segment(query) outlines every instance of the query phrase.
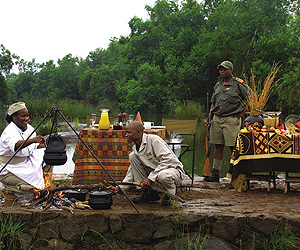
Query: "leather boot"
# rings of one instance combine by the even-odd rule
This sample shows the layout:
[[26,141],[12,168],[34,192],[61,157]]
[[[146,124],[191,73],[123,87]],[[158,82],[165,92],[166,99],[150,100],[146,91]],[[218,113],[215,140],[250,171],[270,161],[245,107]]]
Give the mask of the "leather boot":
[[160,198],[157,192],[158,191],[152,190],[145,190],[141,197],[139,197],[133,198],[133,202],[136,203],[145,203],[149,202],[156,201],[160,200]]
[[162,200],[162,205],[166,206],[170,206],[171,205],[171,201],[170,197],[166,194]]
[[219,180],[219,170],[217,169],[213,169],[209,177],[205,177],[204,180],[208,182],[218,182]]

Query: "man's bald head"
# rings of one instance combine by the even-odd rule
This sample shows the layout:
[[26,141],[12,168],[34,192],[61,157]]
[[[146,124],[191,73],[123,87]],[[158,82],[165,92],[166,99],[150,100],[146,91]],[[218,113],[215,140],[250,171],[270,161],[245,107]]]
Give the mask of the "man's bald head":
[[143,124],[137,121],[132,121],[134,122],[129,123],[126,128],[126,132],[125,137],[129,143],[133,142],[138,146],[141,144],[143,135]]
[[134,121],[132,122],[127,125],[127,129],[130,129],[138,131],[143,131],[144,127],[143,128],[143,124],[138,121]]

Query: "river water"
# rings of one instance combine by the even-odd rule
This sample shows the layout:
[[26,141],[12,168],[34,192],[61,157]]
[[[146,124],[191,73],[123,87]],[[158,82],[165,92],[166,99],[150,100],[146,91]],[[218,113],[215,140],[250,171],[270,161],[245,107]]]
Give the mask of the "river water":
[[68,158],[66,163],[64,165],[54,166],[53,171],[53,177],[54,179],[59,178],[66,178],[71,177],[74,171],[75,165],[75,164],[72,159],[75,149],[76,143],[74,142],[70,142],[68,143],[67,144],[66,150],[67,156]]

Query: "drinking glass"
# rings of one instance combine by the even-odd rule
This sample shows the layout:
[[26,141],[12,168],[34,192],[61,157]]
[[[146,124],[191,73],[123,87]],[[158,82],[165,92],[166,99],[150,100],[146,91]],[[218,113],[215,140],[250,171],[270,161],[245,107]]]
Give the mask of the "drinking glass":
[[92,127],[93,129],[94,127],[94,126],[96,119],[96,114],[91,114],[91,121],[92,125],[91,123]]
[[91,118],[89,120],[89,128],[94,128],[95,120]]

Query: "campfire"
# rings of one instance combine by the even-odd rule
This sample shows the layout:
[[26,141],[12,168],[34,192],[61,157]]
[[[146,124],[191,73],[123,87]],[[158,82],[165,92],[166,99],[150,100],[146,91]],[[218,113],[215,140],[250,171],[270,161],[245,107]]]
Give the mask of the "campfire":
[[[52,185],[52,174],[49,172],[45,172],[44,175],[45,189],[38,189],[34,188],[34,198],[30,200],[26,203],[22,204],[23,207],[30,209],[41,209],[45,210],[50,209],[69,210],[73,215],[75,209],[93,209],[89,206],[88,201],[84,200],[80,200],[69,195],[66,195],[68,190],[78,191],[80,193],[86,193],[87,191],[94,190],[105,189],[109,185],[105,182],[97,184],[93,184],[88,186],[82,185],[67,185],[67,184],[55,186]],[[83,198],[85,199],[85,194]]]
[[[69,210],[73,215],[75,209],[105,209],[110,208],[113,202],[112,200],[111,193],[107,191],[107,187],[113,184],[104,180],[99,182],[98,184],[82,185],[73,185],[63,184],[56,186],[52,186],[52,177],[51,173],[44,173],[45,185],[45,189],[34,189],[34,193],[35,197],[28,202],[23,204],[22,206],[29,209],[41,209],[45,210],[50,209]],[[164,190],[160,184],[153,183],[151,187],[156,191],[168,194],[170,198],[181,202],[185,201],[179,197],[175,195],[170,194]],[[121,184],[137,186],[141,187],[142,184],[133,182],[133,183],[122,182]],[[87,200],[85,199],[88,192],[89,192],[89,199]],[[72,196],[70,195],[72,192]]]

